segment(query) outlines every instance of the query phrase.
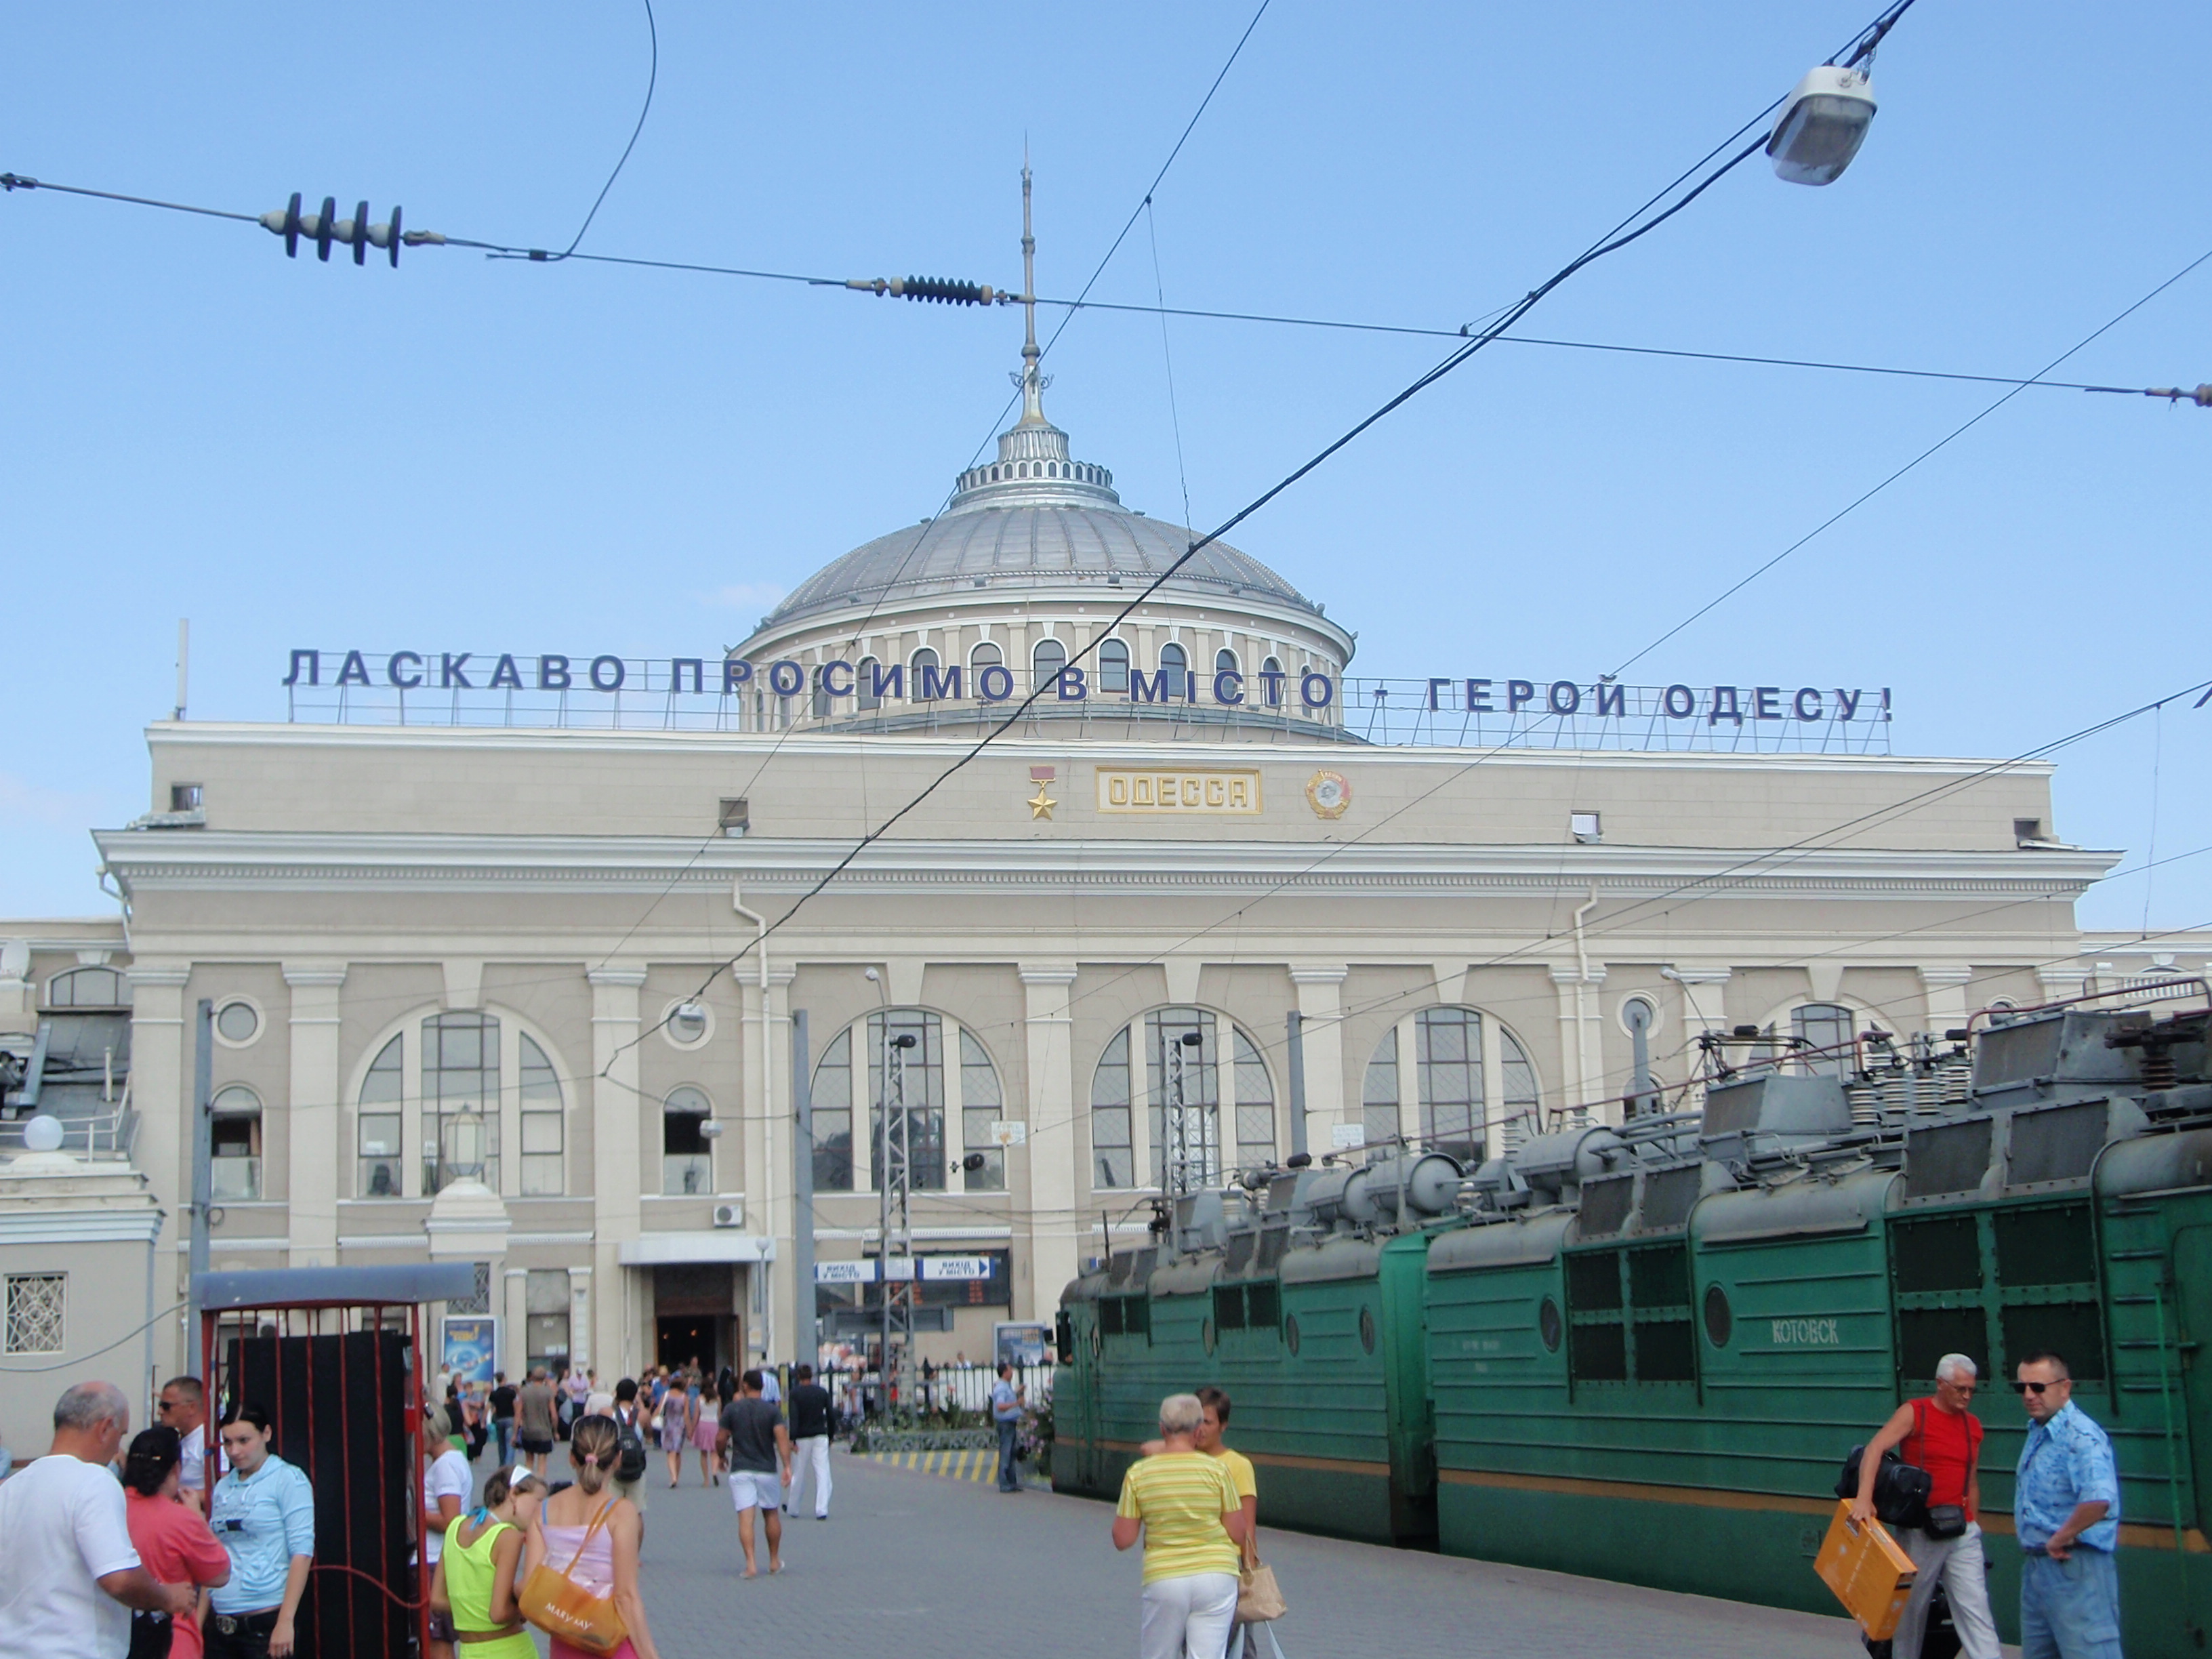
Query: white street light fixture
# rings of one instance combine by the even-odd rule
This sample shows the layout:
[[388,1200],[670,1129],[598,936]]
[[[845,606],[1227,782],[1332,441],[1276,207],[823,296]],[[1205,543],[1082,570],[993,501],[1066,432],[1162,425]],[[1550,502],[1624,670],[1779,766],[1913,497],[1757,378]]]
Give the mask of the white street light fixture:
[[1863,69],[1827,64],[1814,69],[1802,80],[1784,106],[1766,147],[1777,175],[1785,181],[1811,185],[1826,185],[1840,177],[1857,153],[1877,107],[1869,77]]

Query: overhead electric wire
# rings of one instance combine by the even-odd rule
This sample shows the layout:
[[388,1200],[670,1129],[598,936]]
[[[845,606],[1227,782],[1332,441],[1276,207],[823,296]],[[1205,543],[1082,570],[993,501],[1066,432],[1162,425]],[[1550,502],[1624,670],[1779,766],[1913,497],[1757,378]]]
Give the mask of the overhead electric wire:
[[[1733,597],[1991,415],[2042,376],[2016,385],[1819,524],[1624,660],[1605,678],[1615,681],[1626,670]],[[2055,358],[2040,373],[2046,374],[2082,349],[2212,258],[2209,248]]]
[[[1696,168],[1686,170],[1512,306],[1494,322],[1212,530],[1192,539],[1184,551],[1123,606],[1090,641],[1068,659],[1068,666],[1079,665],[1196,555],[1279,496],[1384,418],[1472,358],[1573,276],[1595,261],[1631,245],[1675,216],[1763,147],[1766,141],[1763,136],[1742,148],[1656,215],[1649,211],[1690,177]],[[899,808],[866,832],[751,941],[712,970],[692,995],[699,995],[785,925],[886,835],[1028,714],[1046,690],[1040,685]],[[1856,63],[1915,1],[1900,0],[1863,34],[1851,60]],[[1706,161],[1765,119],[1772,104],[1703,157]],[[601,1072],[605,1074],[622,1054],[644,1039],[642,1032],[614,1048]]]

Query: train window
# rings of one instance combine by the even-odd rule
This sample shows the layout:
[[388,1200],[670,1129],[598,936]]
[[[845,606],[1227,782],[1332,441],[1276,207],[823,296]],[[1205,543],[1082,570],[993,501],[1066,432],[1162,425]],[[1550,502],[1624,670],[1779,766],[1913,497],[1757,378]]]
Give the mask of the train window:
[[1212,1294],[1215,1325],[1222,1331],[1243,1329],[1246,1323],[1245,1289],[1241,1285],[1215,1286]]
[[1694,1382],[1695,1368],[1687,1244],[1672,1243],[1628,1251],[1629,1299],[1636,1317],[1632,1330],[1634,1376],[1640,1382]]
[[1363,1305],[1358,1315],[1358,1328],[1364,1352],[1370,1355],[1374,1354],[1376,1338],[1376,1325],[1372,1311],[1369,1307]]
[[2023,1286],[2081,1284],[2094,1280],[2096,1245],[2091,1207],[2087,1203],[1996,1212],[1993,1216],[1999,1282],[2007,1289]]
[[1686,1244],[1670,1244],[1628,1251],[1631,1303],[1639,1313],[1655,1312],[1662,1309],[1686,1310],[1691,1300]]
[[1279,1285],[1274,1280],[1251,1283],[1246,1289],[1247,1321],[1248,1328],[1256,1329],[1264,1328],[1272,1333],[1276,1331],[1281,1321]]
[[1123,1329],[1122,1314],[1123,1302],[1121,1297],[1103,1297],[1098,1304],[1098,1329],[1103,1335],[1121,1335]]
[[1126,1305],[1123,1310],[1123,1322],[1126,1334],[1150,1336],[1150,1308],[1148,1297],[1140,1295],[1124,1298]]
[[1299,1352],[1300,1336],[1298,1324],[1295,1316],[1290,1316],[1284,1321],[1284,1338],[1289,1352],[1295,1357]]
[[1723,1287],[1717,1284],[1710,1285],[1704,1299],[1704,1322],[1708,1340],[1715,1348],[1726,1348],[1732,1334],[1733,1322],[1732,1309]]
[[1072,1317],[1068,1311],[1063,1309],[1055,1313],[1055,1346],[1057,1363],[1063,1364],[1073,1364],[1077,1358]]
[[1694,1382],[1696,1376],[1692,1327],[1688,1318],[1661,1320],[1639,1320],[1634,1327],[1634,1370],[1638,1382]]
[[2077,1382],[2101,1382],[2107,1377],[2100,1308],[2094,1300],[2063,1304],[2041,1304],[2005,1307],[2003,1312],[2006,1357],[2002,1375],[2009,1380],[2021,1358],[2038,1351],[2056,1352],[2065,1358],[2069,1373]]
[[1539,1335],[1547,1352],[1557,1353],[1563,1336],[1563,1324],[1558,1304],[1553,1297],[1546,1296],[1540,1304],[1538,1321]]
[[1625,1382],[1627,1378],[1626,1334],[1620,1323],[1599,1324],[1577,1322],[1573,1328],[1570,1358],[1571,1376],[1577,1382]]
[[1622,1304],[1617,1255],[1612,1251],[1595,1251],[1571,1255],[1567,1261],[1568,1293],[1571,1304],[1577,1314],[1599,1310],[1618,1310]]
[[1944,1355],[1957,1352],[1972,1359],[1982,1374],[1988,1376],[1989,1345],[1985,1315],[1979,1307],[1904,1309],[1897,1316],[1900,1381],[1909,1386],[1932,1382],[1936,1365]]
[[1978,1290],[1983,1278],[1976,1220],[1972,1215],[1956,1215],[1917,1221],[1891,1223],[1890,1237],[1895,1289],[1905,1294]]

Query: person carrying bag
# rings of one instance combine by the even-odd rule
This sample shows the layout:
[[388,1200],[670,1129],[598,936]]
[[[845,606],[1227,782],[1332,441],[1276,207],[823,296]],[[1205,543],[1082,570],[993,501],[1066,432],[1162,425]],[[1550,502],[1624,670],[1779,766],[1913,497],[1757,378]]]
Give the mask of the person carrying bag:
[[524,1619],[551,1637],[551,1659],[659,1659],[649,1632],[639,1584],[638,1549],[643,1525],[635,1504],[605,1491],[618,1459],[618,1430],[612,1418],[586,1415],[573,1425],[568,1450],[577,1484],[550,1497],[542,1507],[540,1524],[529,1540],[520,1609]]

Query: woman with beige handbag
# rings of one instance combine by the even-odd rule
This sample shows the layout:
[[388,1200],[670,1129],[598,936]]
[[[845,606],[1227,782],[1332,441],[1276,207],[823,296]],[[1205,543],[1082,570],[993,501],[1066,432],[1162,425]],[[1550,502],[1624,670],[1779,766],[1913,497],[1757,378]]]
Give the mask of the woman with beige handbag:
[[551,1636],[551,1659],[659,1659],[649,1632],[639,1586],[637,1558],[643,1524],[635,1505],[605,1490],[618,1458],[617,1427],[612,1418],[592,1416],[575,1423],[568,1447],[577,1484],[547,1498],[528,1544],[520,1604],[524,1618]]
[[[1287,1611],[1272,1570],[1261,1562],[1258,1553],[1256,1473],[1249,1459],[1226,1445],[1222,1438],[1231,1413],[1231,1400],[1224,1389],[1209,1386],[1197,1391],[1204,1411],[1200,1427],[1193,1440],[1197,1449],[1220,1461],[1231,1474],[1247,1522],[1242,1546],[1237,1615],[1229,1634],[1225,1659],[1241,1659],[1250,1642],[1250,1659],[1259,1659],[1257,1639],[1250,1626],[1271,1624]],[[1270,1630],[1267,1637],[1278,1659],[1281,1656]]]

